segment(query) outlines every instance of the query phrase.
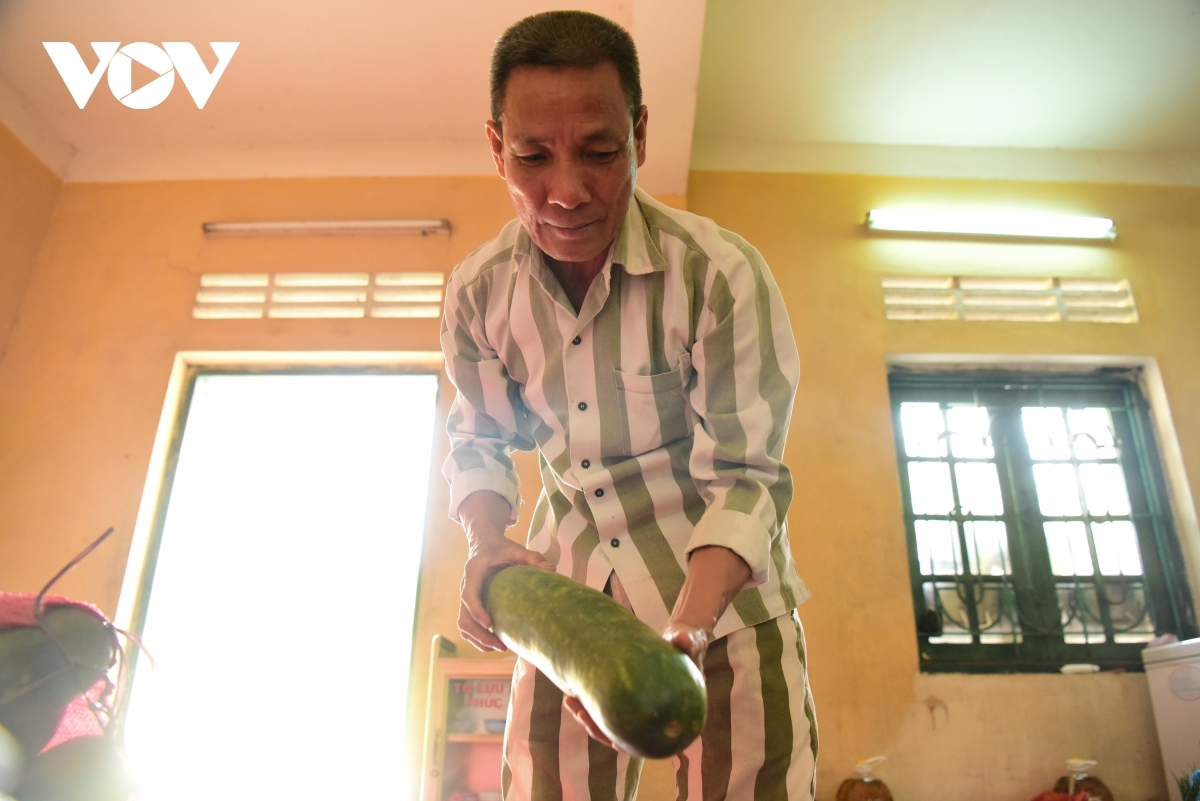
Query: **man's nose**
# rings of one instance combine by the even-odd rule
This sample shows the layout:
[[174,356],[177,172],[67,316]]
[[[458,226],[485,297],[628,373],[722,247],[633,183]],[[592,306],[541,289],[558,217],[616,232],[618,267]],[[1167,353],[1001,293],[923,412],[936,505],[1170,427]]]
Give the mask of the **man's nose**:
[[551,172],[547,195],[547,201],[551,204],[570,210],[586,204],[590,201],[592,196],[589,188],[586,170],[580,164],[568,162],[560,162]]

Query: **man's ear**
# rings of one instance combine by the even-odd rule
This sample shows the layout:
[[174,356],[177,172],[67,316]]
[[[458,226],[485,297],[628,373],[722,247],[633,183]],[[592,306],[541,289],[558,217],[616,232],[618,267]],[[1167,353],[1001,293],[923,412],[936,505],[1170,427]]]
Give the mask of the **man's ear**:
[[492,120],[488,120],[485,124],[485,130],[495,165],[498,173],[501,178],[506,179],[506,174],[504,158],[504,148],[503,137],[500,124]]
[[639,108],[633,131],[634,135],[637,158],[637,166],[642,167],[646,159],[646,150],[648,115],[648,107],[642,104]]

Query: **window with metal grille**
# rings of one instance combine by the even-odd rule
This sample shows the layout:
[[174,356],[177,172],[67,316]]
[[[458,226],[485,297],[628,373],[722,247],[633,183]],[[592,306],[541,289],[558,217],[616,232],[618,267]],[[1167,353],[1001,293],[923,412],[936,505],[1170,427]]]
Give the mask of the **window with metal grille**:
[[1147,406],[1133,372],[1112,370],[1085,376],[972,372],[917,374],[896,370],[890,380],[921,665],[923,672],[968,671],[973,672],[1056,671],[1068,663],[1091,663],[1104,668],[1140,669],[1140,650],[1156,635],[1198,636],[1178,540],[1174,534]]

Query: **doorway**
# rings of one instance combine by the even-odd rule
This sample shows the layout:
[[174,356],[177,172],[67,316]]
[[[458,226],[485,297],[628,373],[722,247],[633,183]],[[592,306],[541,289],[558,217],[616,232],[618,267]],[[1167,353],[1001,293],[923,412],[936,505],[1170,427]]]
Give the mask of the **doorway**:
[[141,636],[156,665],[141,660],[133,677],[126,719],[126,742],[131,765],[142,784],[141,801],[366,798],[403,798],[408,793],[406,726],[411,647],[437,411],[436,374],[202,372],[193,376],[172,479],[164,486],[165,515],[141,576],[126,577],[140,583]]

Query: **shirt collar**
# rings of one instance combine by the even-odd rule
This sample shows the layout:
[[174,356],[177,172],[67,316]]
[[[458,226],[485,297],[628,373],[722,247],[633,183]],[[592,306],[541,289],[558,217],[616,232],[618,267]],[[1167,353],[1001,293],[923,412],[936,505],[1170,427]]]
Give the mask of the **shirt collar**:
[[643,206],[655,203],[643,190],[635,187],[628,211],[617,240],[617,245],[613,259],[614,263],[620,263],[628,274],[638,275],[666,271],[666,261],[650,228],[643,212]]

